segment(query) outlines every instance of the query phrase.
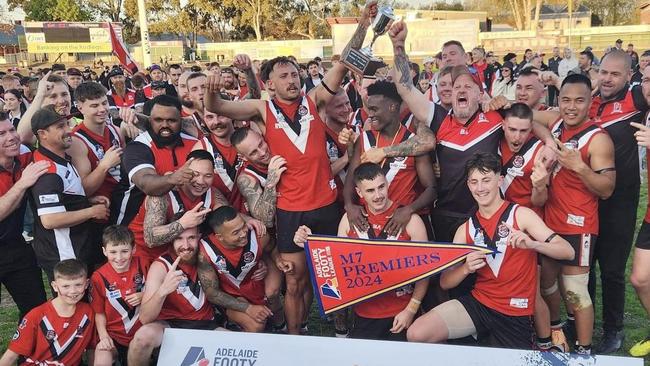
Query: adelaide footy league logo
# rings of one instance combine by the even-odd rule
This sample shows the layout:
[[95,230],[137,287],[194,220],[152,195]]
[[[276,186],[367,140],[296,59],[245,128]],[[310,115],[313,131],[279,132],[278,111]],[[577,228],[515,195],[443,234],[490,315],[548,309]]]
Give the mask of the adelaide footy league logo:
[[185,357],[179,366],[207,366],[210,364],[210,360],[206,358],[204,349],[201,347],[190,347]]
[[324,296],[336,299],[341,299],[341,294],[338,288],[338,282],[336,278],[332,278],[330,279],[329,279],[320,287],[321,293]]

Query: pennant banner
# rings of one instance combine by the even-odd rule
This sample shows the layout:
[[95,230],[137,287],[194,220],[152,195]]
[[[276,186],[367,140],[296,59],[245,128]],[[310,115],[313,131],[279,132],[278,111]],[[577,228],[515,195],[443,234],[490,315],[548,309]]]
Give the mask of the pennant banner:
[[305,250],[312,283],[317,292],[322,315],[327,314],[414,282],[440,272],[464,260],[467,255],[475,251],[479,251],[489,254],[495,253],[491,248],[459,244],[427,242],[408,242],[358,239],[324,236],[310,236],[305,246]]
[[126,70],[132,74],[135,74],[138,70],[138,66],[129,53],[123,42],[117,35],[113,26],[109,21],[110,35],[111,41],[113,49],[113,53],[117,56],[121,64]]

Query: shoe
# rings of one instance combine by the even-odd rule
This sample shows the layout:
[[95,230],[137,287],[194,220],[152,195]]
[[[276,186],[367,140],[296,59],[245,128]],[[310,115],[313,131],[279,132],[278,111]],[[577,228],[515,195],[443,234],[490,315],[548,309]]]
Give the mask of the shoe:
[[589,346],[586,347],[581,345],[576,344],[574,349],[574,353],[575,353],[582,356],[587,356],[591,355],[591,347]]
[[551,328],[551,337],[553,346],[550,348],[554,351],[561,352],[569,352],[569,345],[566,338],[562,328]]
[[622,347],[625,336],[623,330],[619,331],[605,331],[603,338],[599,345],[596,349],[596,353],[601,354],[609,354],[613,353],[617,351]]
[[300,333],[302,335],[308,335],[309,331],[307,322],[301,324]]
[[650,354],[650,334],[649,336],[635,344],[630,350],[629,352],[631,356],[638,357],[644,357]]
[[26,242],[30,242],[34,239],[32,235],[29,233],[25,231],[23,231],[22,235],[24,239]]
[[343,330],[335,329],[335,337],[338,338],[348,338],[349,334],[348,330],[347,329]]

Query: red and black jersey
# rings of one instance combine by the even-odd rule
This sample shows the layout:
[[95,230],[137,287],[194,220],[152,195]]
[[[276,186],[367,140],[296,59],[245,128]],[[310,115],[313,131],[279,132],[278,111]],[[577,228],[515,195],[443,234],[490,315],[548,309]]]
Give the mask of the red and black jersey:
[[638,130],[631,126],[630,122],[643,123],[644,114],[648,111],[648,105],[642,93],[641,86],[637,86],[631,89],[626,85],[619,93],[610,100],[604,102],[599,93],[593,97],[589,115],[593,122],[605,130],[609,135],[614,143],[615,151],[616,183],[613,197],[620,193],[638,192],[640,184],[638,148],[634,133]]
[[[166,296],[157,320],[212,320],[214,317],[214,312],[212,306],[206,299],[198,278],[198,271],[196,266],[180,262],[176,269],[182,271],[186,279],[179,284],[177,290]],[[166,253],[155,260],[162,263],[168,272],[176,258],[169,253]]]
[[[417,193],[416,186],[418,182],[418,177],[415,165],[415,157],[408,156],[406,157],[388,157],[380,164],[388,182],[388,195],[390,199],[402,205],[410,205],[417,197]],[[392,141],[385,138],[379,132],[373,131],[364,131],[360,136],[362,153],[372,148],[380,148],[399,144],[415,136],[407,130],[407,128],[400,124]]]
[[101,238],[90,237],[91,221],[89,220],[70,227],[50,229],[46,229],[42,224],[41,217],[48,214],[62,213],[76,211],[91,207],[83,187],[81,178],[67,155],[63,158],[45,148],[41,145],[33,155],[34,162],[45,161],[50,163],[47,173],[38,178],[35,184],[31,189],[32,201],[36,209],[33,247],[41,266],[50,269],[61,260],[75,258],[85,263],[89,263]]
[[250,230],[248,234],[248,241],[245,247],[230,248],[221,243],[215,234],[211,234],[200,242],[200,250],[209,259],[215,270],[219,278],[220,285],[223,291],[234,297],[243,297],[250,303],[256,305],[263,305],[265,302],[264,280],[254,280],[251,278],[254,272],[259,268],[259,264],[263,259],[263,246],[259,243],[259,238],[253,230]]
[[[644,221],[650,223],[650,200],[648,200],[645,217],[644,216]],[[644,124],[649,127],[650,127],[650,112],[648,112],[645,117],[645,122]],[[647,169],[648,178],[648,182],[650,182],[650,169]],[[646,156],[650,156],[650,149],[646,149]],[[650,190],[650,185],[649,187],[649,192]]]
[[146,98],[138,97],[136,91],[131,89],[127,89],[124,97],[117,94],[113,88],[107,92],[107,97],[110,108],[133,108],[146,102]]
[[[338,140],[338,133],[333,130],[325,124],[326,134],[326,148],[330,163],[332,163],[343,157],[347,152],[347,146],[340,144]],[[335,181],[337,186],[338,195],[337,193],[337,200],[341,203],[343,203],[343,183],[345,182],[347,171],[347,166],[341,169],[335,177]]]
[[[406,308],[411,298],[414,286],[413,283],[385,293],[373,298],[355,305],[354,310],[357,315],[364,318],[379,319],[393,317]],[[399,206],[398,202],[393,202],[387,210],[379,214],[373,214],[366,206],[367,217],[370,228],[365,232],[359,232],[352,226],[346,235],[352,238],[375,239],[383,239],[397,241],[409,241],[411,238],[407,232],[403,231],[396,236],[388,236],[384,230],[385,226]]]
[[[22,239],[22,235],[25,211],[26,207],[27,197],[23,196],[20,205],[0,222],[0,247],[13,244],[20,245],[25,245]],[[32,152],[26,145],[20,145],[19,150],[19,155],[14,158],[12,170],[7,170],[0,166],[0,197],[5,195],[21,177],[23,169],[29,164],[32,158]]]
[[337,197],[336,184],[332,175],[329,160],[326,149],[326,134],[324,124],[318,115],[316,106],[308,96],[303,96],[297,101],[290,104],[284,104],[276,100],[268,101],[266,109],[266,131],[265,138],[273,155],[279,155],[286,159],[286,169],[277,187],[278,195],[277,207],[286,211],[308,211],[317,209],[334,203]]
[[470,215],[476,208],[476,203],[468,189],[465,174],[465,164],[476,152],[484,152],[496,154],[503,132],[501,127],[502,119],[500,114],[493,111],[486,113],[479,111],[464,124],[460,123],[454,116],[453,111],[447,115],[439,126],[435,125],[430,126],[436,135],[437,145],[436,150],[437,158],[440,168],[440,176],[437,183],[438,198],[435,205],[435,210],[442,214]]
[[[95,170],[99,163],[103,158],[106,151],[113,147],[123,147],[120,135],[116,127],[110,124],[106,124],[102,135],[98,135],[86,127],[83,122],[73,129],[74,136],[80,139],[85,145],[88,151],[87,156],[91,166],[91,171]],[[103,183],[94,195],[103,196],[109,198],[120,180],[120,166],[118,165],[109,169]]]
[[350,119],[348,125],[352,128],[357,132],[363,131],[363,129],[365,122],[369,117],[366,111],[363,107],[360,107],[360,108],[356,110],[350,115]]
[[94,314],[89,304],[82,302],[77,302],[73,316],[69,317],[59,316],[51,300],[31,310],[20,323],[8,347],[12,351],[24,357],[20,364],[21,366],[34,365],[52,365],[75,366],[80,364],[84,351],[94,339],[95,331]]
[[213,186],[221,191],[233,207],[239,210],[243,207],[243,198],[236,184],[236,178],[239,170],[242,166],[243,162],[234,146],[220,144],[212,134],[204,136],[200,141],[203,149],[211,153],[214,158],[214,164],[215,178],[213,181]]
[[488,218],[483,217],[478,210],[466,223],[466,239],[468,244],[490,248],[499,251],[495,254],[487,255],[486,260],[487,265],[477,271],[476,282],[471,294],[482,304],[501,313],[512,316],[528,316],[534,313],[537,284],[537,253],[533,250],[514,248],[509,245],[507,241],[510,231],[506,223],[515,229],[519,229],[516,218],[516,213],[519,205],[504,201],[498,211]]
[[517,153],[512,152],[504,138],[502,139],[499,149],[499,153],[501,157],[502,165],[501,174],[504,178],[500,189],[506,200],[532,209],[542,218],[543,212],[543,208],[532,206],[531,197],[533,188],[531,178],[535,159],[539,151],[544,145],[540,140],[531,135]]
[[121,273],[116,272],[109,262],[105,264],[93,273],[91,280],[90,296],[91,300],[90,304],[96,314],[104,314],[106,318],[106,329],[111,338],[121,345],[128,346],[135,333],[142,325],[139,320],[139,313],[140,307],[134,307],[128,304],[124,297],[143,291],[145,283],[145,277],[148,270],[148,264],[142,258],[132,257],[128,271]]
[[[545,207],[545,221],[549,228],[560,234],[598,234],[599,225],[598,216],[598,197],[590,191],[577,174],[556,164],[550,183],[548,198]],[[593,137],[606,131],[589,121],[575,128],[567,129],[562,120],[558,120],[551,129],[552,134],[561,141],[567,148],[579,150],[582,160],[590,167],[590,163],[588,150]]]
[[[152,138],[148,130],[139,135],[125,147],[122,158],[120,182],[113,193],[111,201],[111,215],[110,222],[122,225],[127,225],[133,231],[142,232],[142,223],[144,219],[144,213],[142,209],[145,195],[135,184],[132,180],[133,175],[145,168],[154,169],[159,176],[173,171],[184,164],[187,156],[191,151],[197,140],[191,136],[182,133],[176,143],[169,146],[159,146]],[[138,215],[143,215],[137,220],[135,219]]]

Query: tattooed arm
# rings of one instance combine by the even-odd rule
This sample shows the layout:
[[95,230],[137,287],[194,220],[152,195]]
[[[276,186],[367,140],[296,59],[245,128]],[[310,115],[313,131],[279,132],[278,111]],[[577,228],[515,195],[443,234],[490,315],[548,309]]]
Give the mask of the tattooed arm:
[[199,280],[202,288],[209,302],[213,304],[237,311],[246,312],[250,304],[244,301],[239,300],[221,290],[219,283],[218,275],[209,260],[203,253],[199,253],[197,267]]
[[249,91],[245,99],[261,99],[261,91],[259,83],[256,75],[252,68],[243,71],[246,73],[246,79]]
[[179,220],[165,224],[167,215],[168,204],[166,196],[147,196],[145,202],[146,208],[144,222],[144,238],[146,246],[151,248],[167,244],[173,240],[185,230]]
[[413,114],[416,119],[429,122],[433,120],[435,110],[434,105],[424,94],[414,87],[412,79],[410,76],[410,63],[405,50],[405,42],[407,34],[407,28],[405,23],[401,21],[394,24],[389,31],[389,35],[393,45],[394,59],[395,67],[394,67],[396,86],[400,95]]
[[277,199],[277,195],[276,186],[281,174],[277,170],[269,170],[267,181],[265,187],[261,186],[258,181],[244,174],[240,175],[237,180],[238,187],[246,200],[252,216],[262,221],[268,227],[273,227],[274,223],[275,211]]

